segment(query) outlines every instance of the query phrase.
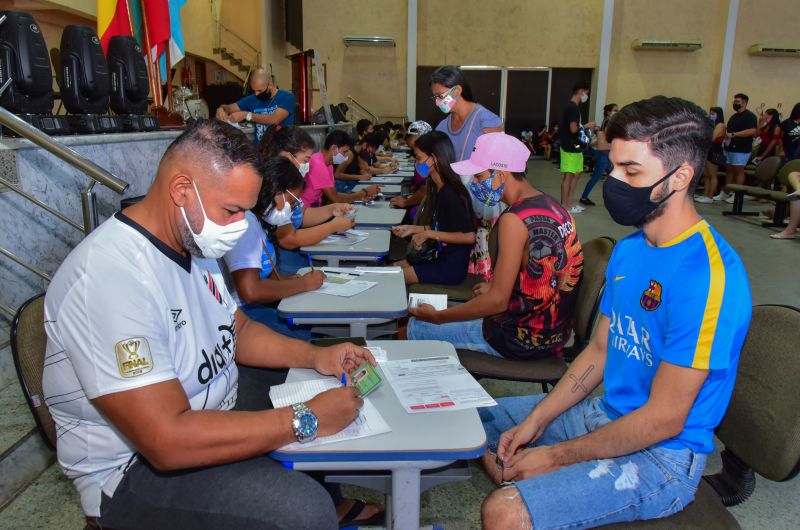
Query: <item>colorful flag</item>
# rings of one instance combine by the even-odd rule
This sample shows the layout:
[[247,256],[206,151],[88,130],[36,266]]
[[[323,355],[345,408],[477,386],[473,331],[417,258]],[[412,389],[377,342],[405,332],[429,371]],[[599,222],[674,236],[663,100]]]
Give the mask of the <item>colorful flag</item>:
[[104,52],[107,53],[108,45],[112,36],[131,36],[131,22],[127,4],[127,0],[97,0],[97,30]]
[[[186,4],[187,0],[168,0],[169,6],[170,28],[169,50],[170,56],[170,63],[169,67],[171,68],[185,57],[185,53],[184,42],[182,32],[182,27],[180,15],[180,9]],[[167,81],[167,73],[166,56],[162,55],[159,61],[162,80]]]
[[147,26],[147,32],[150,48],[149,52],[153,61],[157,61],[165,49],[170,38],[170,17],[168,0],[143,0],[145,17]]

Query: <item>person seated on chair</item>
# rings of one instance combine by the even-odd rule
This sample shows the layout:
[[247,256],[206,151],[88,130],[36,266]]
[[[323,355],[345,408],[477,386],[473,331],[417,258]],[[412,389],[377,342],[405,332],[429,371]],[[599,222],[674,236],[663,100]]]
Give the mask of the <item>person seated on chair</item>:
[[430,226],[411,224],[394,226],[392,231],[396,236],[404,238],[411,236],[412,247],[408,258],[396,264],[402,267],[406,284],[424,283],[450,285],[460,284],[466,277],[471,250],[475,243],[475,217],[469,193],[450,165],[456,160],[452,142],[444,132],[433,131],[418,138],[415,145],[416,171],[427,177],[426,194],[426,208],[430,208],[432,220]]
[[246,121],[255,125],[255,143],[258,144],[265,132],[272,126],[286,126],[294,124],[295,104],[294,95],[289,91],[278,89],[272,77],[261,67],[252,72],[249,84],[254,93],[244,97],[235,103],[221,105],[216,112],[216,119],[236,123],[242,121]]
[[546,160],[550,160],[551,156],[551,136],[547,129],[547,125],[543,125],[538,133],[539,143],[542,148],[544,156]]
[[[618,224],[642,228],[616,245],[606,271],[606,284],[600,307],[601,314],[593,338],[550,393],[535,396],[498,399],[498,407],[480,410],[490,448],[482,459],[486,470],[501,487],[488,496],[482,506],[483,529],[536,528],[583,528],[669,516],[692,503],[709,453],[714,450],[714,431],[726,412],[735,382],[740,351],[748,330],[752,304],[746,271],[734,249],[696,211],[692,195],[710,148],[712,124],[701,107],[681,99],[658,96],[626,106],[609,121],[606,131],[613,169],[603,189],[606,209]],[[604,387],[603,397],[591,397],[601,383]]]
[[345,132],[340,130],[335,130],[327,135],[322,149],[309,158],[309,171],[305,177],[306,183],[302,197],[304,204],[313,207],[322,205],[323,197],[333,203],[349,203],[372,200],[380,190],[380,185],[374,184],[353,193],[340,193],[335,189],[334,164],[341,164],[347,160],[347,155],[354,146],[353,138]]
[[[400,196],[395,196],[390,199],[390,206],[397,208],[409,208],[407,219],[410,221],[413,220],[416,214],[417,207],[426,196],[427,190],[424,184],[427,177],[424,177],[415,170],[415,172],[411,187],[412,194],[406,197]],[[432,131],[431,127],[426,121],[419,120],[412,123],[409,127],[405,137],[406,144],[413,150],[416,141],[419,137]]]
[[[225,254],[224,261],[235,287],[235,296],[245,314],[255,321],[260,322],[285,335],[306,340],[312,338],[308,328],[287,324],[279,318],[274,304],[289,296],[318,289],[324,280],[324,274],[316,269],[304,275],[282,276],[276,267],[283,255],[275,250],[276,230],[286,225],[291,225],[296,210],[302,212],[302,204],[298,198],[302,191],[304,181],[298,170],[289,159],[279,156],[267,160],[262,164],[263,181],[255,207],[244,215],[248,222],[247,231],[231,250]],[[351,219],[341,218],[351,223]]]
[[[259,160],[250,140],[239,130],[218,120],[193,120],[164,153],[145,199],[113,215],[78,245],[61,264],[48,289],[45,300],[46,355],[53,360],[43,370],[44,397],[59,433],[56,452],[62,469],[79,491],[84,512],[106,528],[338,528],[337,520],[360,504],[352,500],[333,502],[321,483],[301,472],[288,470],[265,454],[287,444],[336,433],[356,418],[363,403],[352,386],[325,391],[301,406],[268,410],[267,389],[252,373],[265,368],[307,367],[337,378],[358,368],[363,362],[375,362],[368,350],[347,343],[323,349],[282,335],[249,318],[201,264],[201,259],[218,259],[231,249],[248,228],[244,213],[254,207],[262,183]],[[374,519],[381,508],[371,505],[362,509],[359,523]]]
[[408,309],[411,316],[407,329],[408,339],[436,339],[451,342],[455,347],[479,351],[493,356],[517,359],[531,359],[558,355],[570,337],[572,318],[583,267],[583,254],[573,219],[556,200],[532,187],[526,180],[525,172],[529,154],[527,147],[519,140],[503,133],[487,133],[478,138],[475,149],[468,160],[452,164],[453,171],[461,175],[474,175],[471,190],[473,197],[489,207],[501,201],[510,205],[497,222],[499,254],[493,268],[491,282],[476,285],[474,298],[467,303],[438,312],[430,304]]

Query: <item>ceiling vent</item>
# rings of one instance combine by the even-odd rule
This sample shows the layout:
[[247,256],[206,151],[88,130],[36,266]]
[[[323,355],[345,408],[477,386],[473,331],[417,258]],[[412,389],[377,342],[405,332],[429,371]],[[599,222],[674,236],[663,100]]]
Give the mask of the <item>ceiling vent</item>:
[[632,49],[637,50],[673,51],[695,51],[702,48],[702,42],[698,41],[680,41],[664,40],[642,39],[636,39],[632,44]]

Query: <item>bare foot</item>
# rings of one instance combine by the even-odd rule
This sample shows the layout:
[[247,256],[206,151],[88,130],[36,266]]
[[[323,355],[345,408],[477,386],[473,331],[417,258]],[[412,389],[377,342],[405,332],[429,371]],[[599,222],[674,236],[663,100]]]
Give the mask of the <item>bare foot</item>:
[[783,231],[769,236],[773,239],[786,239],[791,240],[796,238],[796,237],[795,233],[787,232],[788,231]]

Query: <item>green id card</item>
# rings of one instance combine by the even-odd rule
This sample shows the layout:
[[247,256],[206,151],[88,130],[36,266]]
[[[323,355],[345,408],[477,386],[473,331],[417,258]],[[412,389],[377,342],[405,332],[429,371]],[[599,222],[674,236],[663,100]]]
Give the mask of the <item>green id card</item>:
[[371,393],[382,384],[382,379],[373,366],[366,362],[351,375],[352,381],[352,385],[357,388],[361,396],[365,397]]

